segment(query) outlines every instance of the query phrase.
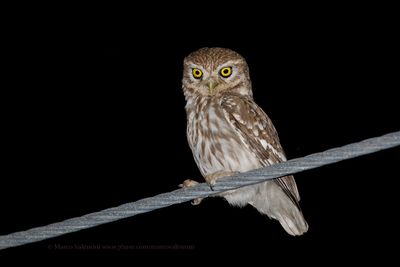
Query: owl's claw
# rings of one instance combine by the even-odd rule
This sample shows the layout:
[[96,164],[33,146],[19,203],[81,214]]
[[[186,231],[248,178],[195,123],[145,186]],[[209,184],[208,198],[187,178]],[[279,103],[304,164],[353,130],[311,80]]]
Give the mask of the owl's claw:
[[218,179],[222,177],[225,177],[234,175],[237,172],[225,171],[218,171],[220,172],[216,172],[209,175],[205,176],[205,179],[208,184],[209,185],[211,190],[214,191],[214,187]]
[[203,198],[195,198],[197,199],[193,199],[191,202],[191,205],[195,205],[193,206],[198,205],[202,202]]
[[[198,183],[199,182],[190,179],[186,179],[186,180],[181,183],[183,184],[179,184],[179,188],[180,187],[184,189],[192,187],[197,185]],[[198,205],[202,202],[203,198],[195,198],[197,199],[193,199],[191,202],[192,205]]]
[[198,182],[190,179],[187,179],[183,181],[182,184],[179,184],[179,187],[184,188],[182,189],[193,187],[197,185],[198,184],[199,184]]
[[216,183],[216,180],[213,180],[208,183],[209,182],[207,182],[211,190],[214,191],[214,187]]

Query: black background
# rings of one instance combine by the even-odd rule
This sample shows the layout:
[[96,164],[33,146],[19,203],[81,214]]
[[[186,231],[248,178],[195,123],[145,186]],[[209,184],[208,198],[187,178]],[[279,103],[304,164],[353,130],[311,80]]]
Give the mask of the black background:
[[[50,16],[34,16],[26,21],[10,20],[10,46],[2,52],[8,60],[3,87],[1,219],[0,235],[28,229],[122,204],[176,189],[178,184],[188,178],[202,181],[186,141],[185,101],[181,90],[182,60],[188,53],[205,46],[219,46],[234,49],[247,59],[250,69],[255,100],[273,120],[289,159],[399,130],[397,91],[399,87],[398,65],[399,59],[396,20],[389,15],[353,11],[348,14],[342,13],[279,14],[272,17],[260,15],[250,22],[222,16],[220,20],[200,16],[176,17],[177,23],[171,23],[171,16],[145,20],[137,18],[140,9],[129,14],[103,12],[95,16],[67,14],[60,18],[57,12]],[[391,258],[395,256],[389,242],[399,239],[396,218],[398,203],[395,181],[399,178],[397,167],[400,149],[396,148],[295,175],[302,199],[301,205],[310,226],[309,232],[301,237],[290,237],[278,223],[258,214],[253,208],[231,208],[222,198],[207,199],[199,207],[185,203],[91,229],[20,247],[6,250],[0,253],[30,253],[52,255],[123,254],[136,255],[212,255],[226,250],[238,257],[244,253],[259,251],[270,260],[294,260],[315,261],[316,255],[323,255],[330,260],[341,260],[348,256],[354,259]],[[127,246],[187,245],[193,249],[131,249],[122,251],[115,249],[54,249],[76,245]]]

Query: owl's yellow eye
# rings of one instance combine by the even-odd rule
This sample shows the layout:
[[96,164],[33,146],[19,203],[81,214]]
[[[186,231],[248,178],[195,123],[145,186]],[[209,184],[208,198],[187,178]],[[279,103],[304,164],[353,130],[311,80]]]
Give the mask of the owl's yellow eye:
[[200,69],[194,68],[192,70],[192,74],[194,78],[199,79],[202,77],[203,73]]
[[230,67],[225,67],[220,70],[220,75],[225,78],[229,77],[232,73],[232,68]]

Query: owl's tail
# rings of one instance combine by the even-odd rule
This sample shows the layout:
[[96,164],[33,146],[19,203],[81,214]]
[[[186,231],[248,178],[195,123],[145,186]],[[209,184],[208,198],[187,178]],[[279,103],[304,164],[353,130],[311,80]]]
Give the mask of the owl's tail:
[[261,213],[267,215],[271,218],[278,220],[287,233],[291,235],[296,236],[304,234],[308,229],[308,225],[297,202],[292,200],[274,181],[271,181],[260,184],[260,188],[251,204]]

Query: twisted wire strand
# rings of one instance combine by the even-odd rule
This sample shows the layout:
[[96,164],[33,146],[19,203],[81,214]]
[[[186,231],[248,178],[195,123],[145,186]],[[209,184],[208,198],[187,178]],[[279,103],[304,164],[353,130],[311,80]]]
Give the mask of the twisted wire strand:
[[360,156],[372,153],[400,145],[400,131],[378,137],[367,139],[363,141],[355,143],[294,159],[285,162],[239,174],[226,178],[222,178],[214,187],[212,192],[206,183],[199,184],[192,188],[180,189],[151,197],[128,203],[115,207],[54,223],[44,226],[0,236],[0,250],[8,248],[36,242],[93,227],[162,208],[181,203],[200,197],[206,197],[220,192],[237,188],[296,173]]

